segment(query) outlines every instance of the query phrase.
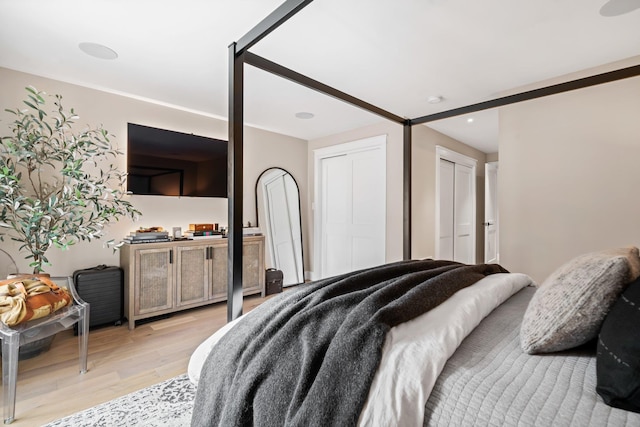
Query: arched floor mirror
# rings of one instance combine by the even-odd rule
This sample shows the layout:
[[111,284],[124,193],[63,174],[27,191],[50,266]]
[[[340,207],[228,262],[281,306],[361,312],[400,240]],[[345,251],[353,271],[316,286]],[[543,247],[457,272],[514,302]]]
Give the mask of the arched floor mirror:
[[259,177],[256,184],[256,217],[258,221],[258,225],[266,236],[266,254],[267,266],[283,271],[283,286],[288,286],[304,283],[304,271],[299,188],[293,176],[286,170],[276,167],[265,170]]

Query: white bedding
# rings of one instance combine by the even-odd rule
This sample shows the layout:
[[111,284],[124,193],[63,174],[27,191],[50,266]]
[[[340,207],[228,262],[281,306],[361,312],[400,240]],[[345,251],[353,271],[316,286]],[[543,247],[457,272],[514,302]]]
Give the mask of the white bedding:
[[[503,273],[488,276],[471,286],[459,291],[446,301],[423,315],[391,329],[388,333],[383,349],[379,368],[373,380],[368,397],[359,419],[359,425],[421,426],[424,418],[424,407],[435,382],[446,362],[467,335],[495,308],[521,289],[533,283],[529,276],[518,273]],[[190,380],[197,385],[204,361],[217,342],[237,323],[243,321],[241,317],[224,326],[201,344],[194,352],[189,362],[188,373]]]

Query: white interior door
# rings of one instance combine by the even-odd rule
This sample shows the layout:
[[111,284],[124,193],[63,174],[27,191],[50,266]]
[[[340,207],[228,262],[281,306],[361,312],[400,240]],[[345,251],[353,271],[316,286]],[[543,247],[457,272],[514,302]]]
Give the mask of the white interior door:
[[316,233],[316,250],[315,273],[317,278],[328,277],[385,263],[386,205],[386,137],[383,145],[376,144],[372,147],[364,147],[358,143],[345,144],[345,149],[331,148],[342,152],[336,155],[324,154],[320,153],[316,166],[318,175],[316,190]]
[[499,263],[499,255],[498,198],[497,188],[498,182],[498,162],[485,163],[485,213],[484,217],[485,251],[485,263]]
[[442,147],[437,146],[436,183],[436,258],[452,260],[463,263],[472,264],[476,263],[475,256],[476,235],[475,230],[476,220],[475,189],[476,181],[475,177],[476,165],[476,160]]

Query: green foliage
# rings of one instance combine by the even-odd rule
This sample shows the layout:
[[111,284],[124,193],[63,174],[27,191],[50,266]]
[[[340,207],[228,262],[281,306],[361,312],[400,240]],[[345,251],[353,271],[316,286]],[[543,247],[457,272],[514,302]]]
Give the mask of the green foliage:
[[140,214],[127,199],[124,187],[126,173],[119,171],[112,162],[123,153],[112,147],[108,133],[101,125],[95,129],[87,128],[75,133],[71,129],[78,117],[72,108],[68,112],[63,108],[61,95],[55,95],[54,111],[46,111],[46,94],[27,86],[27,98],[24,102],[28,109],[6,109],[15,119],[8,125],[13,135],[1,137],[0,170],[0,241],[6,236],[22,244],[18,250],[28,254],[25,259],[31,259],[30,266],[37,272],[43,271],[42,267],[49,264],[45,254],[51,246],[64,249],[81,241],[101,238],[105,225],[124,216],[136,219]]

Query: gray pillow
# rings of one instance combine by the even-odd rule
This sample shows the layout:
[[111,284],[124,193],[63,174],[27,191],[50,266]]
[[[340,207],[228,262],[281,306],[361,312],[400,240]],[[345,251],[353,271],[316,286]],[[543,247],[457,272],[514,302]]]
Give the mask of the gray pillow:
[[540,285],[529,304],[522,322],[520,340],[523,351],[530,354],[556,352],[585,344],[596,337],[607,313],[627,284],[640,275],[640,256],[637,247],[630,247],[585,254],[573,259],[556,270]]

